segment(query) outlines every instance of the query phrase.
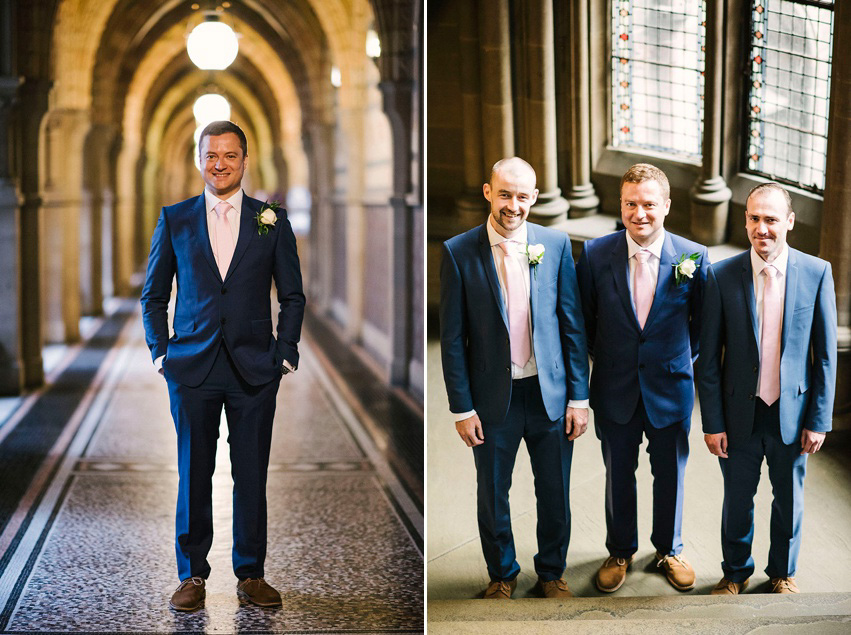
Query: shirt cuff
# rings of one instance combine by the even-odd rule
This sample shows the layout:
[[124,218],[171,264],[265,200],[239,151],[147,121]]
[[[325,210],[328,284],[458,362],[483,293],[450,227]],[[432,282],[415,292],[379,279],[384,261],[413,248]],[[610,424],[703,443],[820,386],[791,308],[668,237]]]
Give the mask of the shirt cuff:
[[585,399],[583,400],[569,400],[567,407],[572,408],[589,409],[589,399]]
[[462,413],[452,413],[454,417],[456,423],[458,422],[476,415],[476,410],[475,409]]
[[153,363],[154,363],[155,369],[158,371],[162,369],[162,366],[165,355],[156,358]]
[[282,364],[287,368],[290,373],[294,373],[297,369],[289,362],[287,360],[283,360]]

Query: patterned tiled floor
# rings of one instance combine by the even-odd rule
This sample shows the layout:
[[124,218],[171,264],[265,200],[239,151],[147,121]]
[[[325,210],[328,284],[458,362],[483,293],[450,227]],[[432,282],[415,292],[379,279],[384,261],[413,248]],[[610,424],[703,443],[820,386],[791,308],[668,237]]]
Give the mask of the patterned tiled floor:
[[307,344],[298,373],[285,378],[279,393],[267,492],[269,508],[266,578],[282,592],[284,608],[271,610],[238,604],[231,564],[231,487],[226,424],[222,424],[214,486],[215,539],[209,559],[212,566],[205,608],[188,616],[169,610],[167,602],[177,582],[173,548],[173,521],[177,483],[175,440],[164,381],[154,371],[137,321],[124,329],[115,363],[51,479],[47,479],[0,569],[0,632],[401,633],[423,632],[423,558],[417,546],[423,537],[409,534],[410,527],[422,526],[422,520],[399,517],[411,505],[395,499],[400,489],[387,481],[388,467],[379,465],[352,424],[341,412]]

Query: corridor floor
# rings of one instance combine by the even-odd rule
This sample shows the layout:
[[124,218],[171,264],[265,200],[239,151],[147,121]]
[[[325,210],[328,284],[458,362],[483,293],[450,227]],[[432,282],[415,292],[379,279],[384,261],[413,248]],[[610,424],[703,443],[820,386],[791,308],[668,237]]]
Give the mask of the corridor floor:
[[[488,581],[476,525],[475,470],[471,451],[459,439],[450,416],[442,375],[438,341],[431,340],[427,347],[428,377],[428,494],[427,601],[472,599],[482,592]],[[696,587],[683,595],[671,587],[656,567],[649,538],[651,529],[652,478],[645,450],[640,452],[637,476],[639,549],[623,586],[613,596],[670,596],[707,594],[722,576],[720,536],[722,480],[718,462],[705,447],[698,411],[694,411],[690,436],[690,456],[686,472],[683,528],[684,556],[696,568]],[[796,580],[803,593],[851,592],[851,461],[851,431],[829,433],[822,450],[808,459],[802,546]],[[596,571],[607,555],[604,501],[605,473],[598,439],[593,429],[593,416],[586,433],[575,442],[571,473],[572,532],[564,577],[576,596],[609,596],[597,590],[593,582]],[[532,473],[524,444],[520,444],[510,497],[512,524],[521,570],[515,598],[536,597],[532,591],[536,579],[532,559],[536,551],[535,533],[536,515]],[[767,562],[771,489],[765,464],[756,499],[754,558],[757,568],[746,593],[767,593],[767,577],[763,572]]]
[[[16,473],[0,473],[4,495],[19,487],[21,496],[3,496],[0,523],[0,632],[385,633],[423,632],[423,593],[422,518],[314,356],[309,338],[304,338],[300,371],[284,378],[279,390],[268,482],[268,552],[265,577],[283,593],[283,608],[277,610],[239,605],[231,565],[231,485],[226,422],[222,420],[214,485],[215,534],[205,608],[187,615],[169,610],[168,599],[178,582],[174,560],[173,527],[177,488],[175,437],[164,380],[154,371],[142,332],[138,303],[127,301],[74,356],[38,400],[24,400],[0,424],[0,451],[20,462]],[[97,342],[111,325],[115,332],[111,345]],[[50,428],[51,411],[68,422]],[[84,392],[77,401],[70,397],[75,390]]]

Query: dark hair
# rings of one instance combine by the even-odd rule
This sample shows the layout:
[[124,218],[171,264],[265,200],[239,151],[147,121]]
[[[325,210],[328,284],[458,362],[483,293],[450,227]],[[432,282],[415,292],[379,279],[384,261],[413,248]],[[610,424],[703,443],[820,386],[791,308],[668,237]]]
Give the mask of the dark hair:
[[199,155],[204,138],[208,136],[218,136],[223,134],[232,133],[238,137],[244,157],[247,156],[247,142],[246,137],[241,128],[231,121],[223,120],[212,122],[205,127],[201,133],[198,143],[199,149]]
[[631,166],[621,179],[620,188],[621,192],[624,183],[634,183],[636,184],[652,180],[658,183],[661,189],[664,199],[670,199],[670,186],[667,178],[662,170],[650,164],[641,163]]
[[787,190],[779,184],[775,182],[769,182],[757,185],[751,189],[746,199],[746,205],[752,196],[766,194],[775,191],[782,193],[787,206],[787,218],[793,212],[791,196]]

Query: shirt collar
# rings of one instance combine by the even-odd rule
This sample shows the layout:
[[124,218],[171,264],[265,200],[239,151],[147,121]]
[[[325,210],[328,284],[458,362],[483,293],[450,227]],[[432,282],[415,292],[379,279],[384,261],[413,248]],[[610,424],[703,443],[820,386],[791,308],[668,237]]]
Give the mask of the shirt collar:
[[[787,269],[789,249],[788,244],[784,244],[782,251],[775,260],[771,263],[781,275],[785,275]],[[751,246],[750,253],[750,257],[754,276],[758,276],[769,263],[766,263],[755,251]]]
[[496,231],[493,225],[493,216],[489,215],[487,224],[487,229],[490,245],[493,247],[505,241],[515,241],[524,245],[527,243],[527,228],[526,221],[523,222],[519,230],[509,240]]
[[224,200],[230,204],[238,213],[241,211],[244,194],[242,188],[238,189],[232,196],[227,199],[221,199],[217,197],[207,189],[205,188],[204,192],[206,209],[207,213],[213,212],[216,205]]
[[661,260],[661,252],[664,244],[665,236],[665,230],[663,229],[655,241],[647,247],[641,247],[631,236],[628,231],[625,232],[628,249],[628,258],[632,258],[635,254],[643,249],[645,249],[657,258]]

